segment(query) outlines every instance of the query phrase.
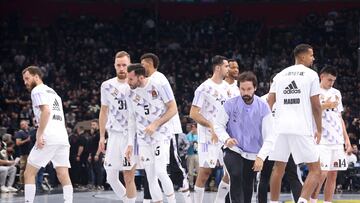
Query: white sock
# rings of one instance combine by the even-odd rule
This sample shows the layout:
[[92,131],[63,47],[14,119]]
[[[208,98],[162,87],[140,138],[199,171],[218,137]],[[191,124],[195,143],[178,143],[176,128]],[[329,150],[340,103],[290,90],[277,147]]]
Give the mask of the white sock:
[[151,203],[151,199],[143,199],[143,203]]
[[308,203],[308,202],[305,198],[301,197],[300,197],[297,202],[298,203]]
[[182,192],[183,197],[185,201],[183,202],[188,203],[192,203],[190,192],[191,191],[185,191],[187,192]]
[[71,185],[67,185],[63,186],[63,191],[64,203],[72,203],[73,201],[73,186]]
[[279,203],[279,201],[270,201],[270,203]]
[[323,201],[323,203],[333,203],[330,201]]
[[194,203],[202,203],[203,198],[204,194],[204,192],[205,188],[201,188],[196,186],[194,188],[195,193],[194,198],[195,196],[194,201]]
[[[317,203],[317,199],[310,198],[310,203]],[[324,201],[324,203],[325,203],[325,202]]]
[[213,202],[217,203],[221,203],[225,202],[226,195],[229,193],[230,188],[229,184],[224,182],[225,181],[221,181],[218,187],[218,191],[216,195],[215,201]]
[[168,202],[169,203],[176,203],[176,200],[174,192],[172,195],[168,196],[166,196],[166,198]]
[[135,203],[136,199],[136,197],[131,198],[125,197],[124,198],[124,203]]
[[35,184],[25,184],[24,189],[25,199],[25,203],[33,203],[35,195],[36,189],[36,188]]

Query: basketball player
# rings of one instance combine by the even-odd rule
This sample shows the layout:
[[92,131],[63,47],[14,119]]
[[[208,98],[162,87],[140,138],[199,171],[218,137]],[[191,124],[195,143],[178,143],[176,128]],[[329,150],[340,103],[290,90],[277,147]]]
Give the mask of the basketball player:
[[337,171],[342,170],[347,170],[348,165],[346,159],[346,155],[343,144],[345,144],[346,153],[352,151],[351,145],[341,113],[343,110],[340,91],[332,87],[333,86],[337,76],[337,72],[335,68],[331,67],[325,67],[320,72],[320,99],[322,111],[322,138],[319,146],[321,170],[322,170],[320,182],[310,200],[311,203],[316,203],[321,188],[326,178],[324,189],[324,203],[331,203],[336,185]]
[[141,64],[132,64],[128,66],[128,83],[131,89],[129,96],[130,122],[136,125],[130,124],[136,127],[136,134],[139,147],[139,153],[140,163],[144,168],[147,175],[151,197],[153,202],[162,202],[162,193],[157,180],[160,180],[162,187],[167,198],[168,202],[172,203],[176,202],[174,191],[173,184],[167,173],[167,165],[169,158],[169,142],[173,132],[168,122],[177,112],[177,107],[171,88],[168,84],[163,85],[149,78],[146,78],[145,69]]
[[65,123],[62,101],[58,94],[51,88],[44,84],[42,80],[43,74],[39,68],[35,66],[29,66],[22,71],[23,80],[27,89],[31,92],[32,105],[36,121],[39,126],[36,133],[36,142],[29,155],[24,175],[25,188],[25,203],[32,203],[34,200],[36,188],[35,183],[35,177],[39,169],[46,166],[50,160],[52,162],[56,171],[58,179],[63,187],[63,195],[65,203],[72,203],[73,197],[73,189],[69,175],[68,170],[70,167],[69,157],[70,149]]
[[[101,107],[99,117],[99,126],[100,132],[99,149],[103,152],[105,152],[105,130],[108,134],[107,147],[105,155],[104,167],[107,175],[107,181],[117,196],[117,197],[126,202],[135,202],[136,198],[136,188],[134,180],[135,170],[134,155],[130,158],[125,156],[128,150],[132,151],[135,133],[136,132],[130,130],[128,120],[129,116],[128,105],[126,100],[130,90],[130,88],[127,82],[127,68],[130,63],[130,56],[126,51],[121,51],[116,53],[114,66],[116,71],[116,77],[110,79],[102,83],[101,88]],[[119,180],[119,171],[123,172],[126,189]]]
[[[189,184],[187,178],[186,170],[182,167],[180,158],[177,152],[177,146],[175,134],[179,134],[182,133],[182,128],[178,112],[175,116],[170,119],[169,125],[172,129],[172,134],[170,144],[171,144],[170,149],[169,155],[173,157],[169,160],[175,160],[175,163],[170,162],[170,173],[172,177],[172,181],[176,184],[181,186],[179,190],[182,194],[184,198],[186,203],[191,203],[191,200],[189,188]],[[142,65],[145,69],[146,75],[148,77],[152,80],[159,83],[163,86],[166,85],[170,86],[170,84],[166,77],[160,72],[158,71],[159,61],[159,57],[152,53],[147,53],[142,55],[140,59]],[[148,190],[148,187],[145,188],[149,184],[144,184],[144,197],[144,201],[150,201],[147,196],[145,190]],[[172,89],[170,94],[174,95]]]
[[[302,186],[302,181],[300,176],[298,172],[298,167],[295,163],[292,157],[292,155],[290,155],[290,156],[285,169],[285,174],[289,183],[293,198],[295,202],[297,202],[299,197],[300,197]],[[260,180],[258,186],[258,202],[261,203],[265,203],[269,202],[267,200],[269,184],[272,170],[273,169],[274,161],[271,161],[267,158],[264,162],[263,168],[260,174]],[[267,102],[268,100],[268,94],[265,94],[260,98]],[[272,74],[270,78],[270,87],[273,82],[273,78],[277,75],[276,74]],[[275,105],[274,103],[272,111],[274,117],[276,109]]]
[[230,90],[232,97],[239,96],[240,94],[239,88],[238,85],[237,79],[239,75],[239,67],[237,61],[234,59],[230,59],[228,60],[229,64],[229,70],[227,76],[225,77],[225,81],[229,84],[230,88]]
[[[195,191],[195,203],[201,203],[203,199],[205,184],[218,160],[222,166],[223,164],[223,154],[221,150],[222,142],[219,142],[217,136],[214,131],[214,123],[217,111],[221,108],[225,101],[231,97],[231,93],[228,85],[223,79],[228,73],[229,65],[227,59],[222,56],[217,55],[212,58],[212,67],[213,73],[212,77],[208,79],[204,82],[196,89],[191,109],[190,110],[190,117],[197,122],[198,134],[198,141],[199,145],[198,149],[199,159],[199,166],[200,166],[194,189]],[[219,197],[214,201],[218,202],[218,199],[224,199],[230,188],[229,187],[228,180],[223,180],[218,187],[224,189],[217,191],[223,193],[218,195]]]
[[[239,67],[237,61],[234,59],[229,59],[228,62],[229,63],[229,67],[228,74],[226,75],[224,80],[229,84],[229,90],[232,98],[240,95],[237,78],[238,78],[239,74]],[[229,203],[230,199],[228,193],[230,189],[229,186],[229,176],[225,167],[224,172],[224,176],[221,182],[218,187],[218,191],[214,201],[217,203],[222,203],[224,202]]]
[[[312,46],[305,44],[300,44],[294,48],[295,65],[286,68],[275,76],[268,98],[268,102],[271,109],[276,101],[275,128],[278,136],[274,151],[270,153],[269,160],[275,160],[270,182],[271,203],[278,202],[280,193],[281,182],[289,156],[292,154],[295,164],[306,163],[309,169],[309,173],[303,186],[300,198],[298,199],[298,203],[303,203],[308,201],[317,184],[320,177],[320,170],[319,155],[316,144],[320,142],[322,129],[321,128],[321,108],[319,98],[320,91],[319,78],[315,71],[310,68],[314,60],[313,51]],[[317,125],[315,130],[313,126],[313,119]],[[316,143],[314,139],[315,134]]]
[[241,73],[238,80],[239,82],[240,96],[235,97],[226,101],[223,108],[218,111],[216,118],[215,132],[221,140],[225,143],[224,152],[224,162],[230,178],[230,196],[231,202],[236,203],[251,202],[252,197],[254,177],[257,171],[261,171],[263,166],[263,162],[273,148],[276,139],[276,135],[273,131],[273,118],[269,107],[267,103],[255,95],[257,84],[257,79],[254,73],[248,71]]

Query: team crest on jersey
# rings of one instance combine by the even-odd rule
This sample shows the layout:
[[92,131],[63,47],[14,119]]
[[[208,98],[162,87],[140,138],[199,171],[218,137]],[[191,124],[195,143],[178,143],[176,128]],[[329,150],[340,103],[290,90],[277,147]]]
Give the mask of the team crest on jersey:
[[118,89],[115,88],[113,92],[111,94],[112,96],[117,97],[118,93],[119,93]]
[[151,92],[152,98],[155,99],[158,97],[158,94],[156,90],[154,88]]
[[140,96],[136,95],[133,100],[135,103],[138,103],[140,100],[141,99]]
[[217,97],[219,94],[217,90],[216,89],[213,95],[215,97]]

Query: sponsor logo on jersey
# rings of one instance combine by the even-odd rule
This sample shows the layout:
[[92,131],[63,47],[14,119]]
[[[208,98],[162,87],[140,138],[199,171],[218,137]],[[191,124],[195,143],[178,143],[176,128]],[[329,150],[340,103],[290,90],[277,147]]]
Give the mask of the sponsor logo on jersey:
[[300,98],[292,98],[290,99],[284,99],[284,104],[300,104]]
[[286,94],[297,94],[301,93],[301,90],[299,89],[298,88],[295,82],[296,81],[292,81],[284,90],[283,93]]
[[56,111],[60,111],[60,106],[57,100],[55,99],[54,103],[53,104],[53,108],[52,109]]

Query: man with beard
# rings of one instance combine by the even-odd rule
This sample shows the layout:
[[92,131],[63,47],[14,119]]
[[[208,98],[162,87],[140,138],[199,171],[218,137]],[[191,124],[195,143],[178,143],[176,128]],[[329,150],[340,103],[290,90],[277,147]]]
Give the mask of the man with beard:
[[62,101],[58,94],[51,88],[44,84],[42,80],[43,74],[39,68],[35,66],[29,66],[22,71],[23,80],[27,89],[31,92],[31,96],[34,115],[39,126],[36,133],[36,142],[29,155],[28,160],[24,174],[25,190],[25,203],[32,203],[34,200],[36,188],[35,183],[35,177],[39,169],[46,166],[50,160],[52,162],[56,171],[58,179],[63,187],[64,203],[72,203],[73,195],[73,189],[67,168],[70,168],[69,155],[69,145],[68,136],[65,125],[64,113],[63,112]]
[[136,130],[137,142],[139,146],[139,153],[140,163],[144,168],[147,175],[151,197],[153,202],[162,202],[162,193],[158,181],[159,179],[168,202],[172,203],[176,202],[173,184],[167,173],[167,165],[169,158],[169,148],[170,138],[173,132],[171,127],[168,122],[177,112],[177,106],[170,85],[158,83],[150,78],[146,78],[145,69],[141,64],[133,64],[128,66],[128,82],[131,89],[129,96],[129,112],[130,110],[129,126],[137,129]]
[[238,203],[251,202],[254,178],[257,171],[261,171],[263,166],[263,162],[266,158],[272,149],[276,139],[276,134],[273,133],[273,120],[271,112],[267,103],[257,96],[254,95],[257,85],[257,79],[253,72],[243,72],[239,77],[239,82],[240,96],[227,100],[224,104],[224,108],[218,111],[216,118],[215,132],[221,141],[225,143],[224,150],[224,162],[230,178],[230,196],[231,202]]
[[[221,150],[223,143],[218,141],[218,137],[214,131],[214,123],[217,111],[221,109],[226,100],[231,97],[229,86],[223,79],[228,73],[229,65],[227,59],[223,56],[216,55],[212,59],[212,67],[213,73],[212,77],[208,79],[204,82],[196,89],[191,109],[190,110],[190,117],[197,122],[198,136],[198,146],[199,166],[200,166],[194,189],[195,191],[195,203],[201,203],[203,199],[206,181],[219,160],[220,165],[223,165],[223,154]],[[224,178],[220,185],[223,184],[222,186],[226,190],[221,190],[222,194],[222,200],[226,196],[229,186]]]
[[[178,154],[178,149],[176,139],[177,135],[183,133],[179,116],[178,112],[175,116],[170,119],[169,124],[172,129],[172,134],[170,138],[170,151],[169,153],[170,157],[169,164],[169,172],[172,180],[176,185],[180,186],[178,191],[182,193],[183,197],[184,197],[185,203],[191,203],[191,200],[189,188],[189,183],[187,179],[187,175],[185,170],[182,166],[180,158]],[[147,53],[142,55],[140,59],[143,66],[145,68],[146,76],[153,80],[162,85],[166,85],[170,86],[170,84],[166,77],[160,72],[157,70],[159,65],[159,58],[155,54],[151,53]],[[144,203],[150,201],[151,197],[148,191],[148,184],[144,183]],[[173,94],[173,92],[170,93]]]
[[[134,180],[135,170],[135,165],[134,156],[129,159],[124,155],[128,150],[132,151],[133,145],[134,132],[130,130],[128,121],[129,115],[127,99],[130,89],[130,88],[127,82],[127,68],[130,63],[130,56],[126,51],[121,51],[116,53],[114,66],[116,71],[117,76],[102,83],[101,88],[101,107],[99,117],[99,125],[100,133],[99,148],[101,152],[105,153],[105,131],[108,131],[107,149],[106,149],[104,165],[107,175],[107,181],[119,199],[123,200],[126,202],[135,202],[136,198],[136,188]],[[119,171],[123,171],[124,178],[126,189],[119,180]]]
[[103,163],[102,157],[102,153],[98,147],[100,137],[98,120],[96,119],[95,119],[91,121],[90,139],[89,142],[89,153],[88,162],[90,166],[88,170],[89,170],[90,173],[89,178],[90,183],[95,186],[95,188],[99,190],[103,190],[103,173],[104,171],[102,163]]
[[230,90],[232,97],[234,97],[240,95],[237,79],[239,75],[239,67],[237,61],[234,59],[230,59],[228,60],[229,64],[229,70],[227,76],[225,77],[225,81],[229,84],[230,88]]
[[[320,179],[320,172],[319,153],[317,149],[317,144],[319,144],[321,138],[322,128],[321,107],[319,97],[320,91],[319,78],[316,72],[311,69],[314,60],[313,49],[309,44],[301,44],[296,46],[293,52],[295,59],[295,65],[286,68],[275,76],[268,95],[268,102],[271,109],[276,101],[275,126],[276,132],[279,136],[275,145],[274,151],[270,153],[269,160],[275,160],[270,182],[271,203],[277,203],[279,199],[282,178],[284,174],[288,159],[291,154],[296,164],[302,163],[306,163],[309,169],[309,173],[303,186],[298,203],[308,202],[312,193],[315,189]],[[312,125],[315,120],[316,126]]]

